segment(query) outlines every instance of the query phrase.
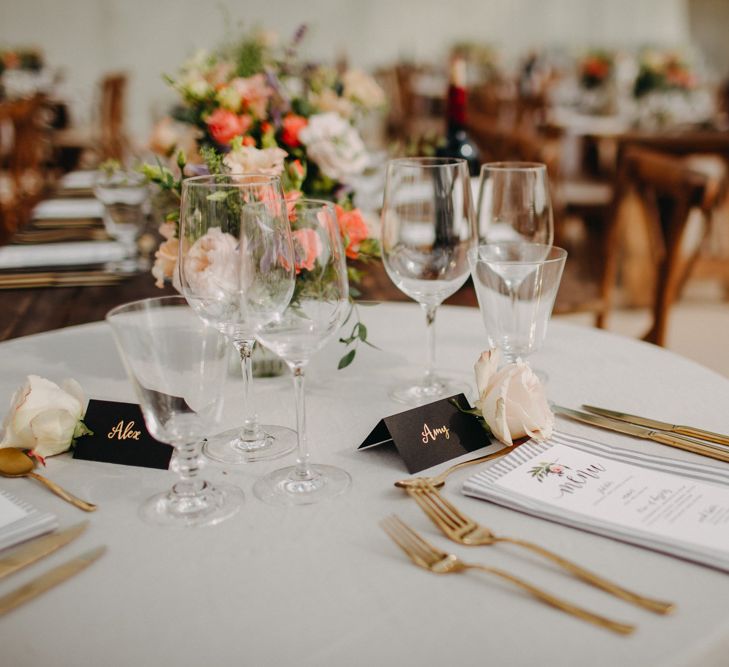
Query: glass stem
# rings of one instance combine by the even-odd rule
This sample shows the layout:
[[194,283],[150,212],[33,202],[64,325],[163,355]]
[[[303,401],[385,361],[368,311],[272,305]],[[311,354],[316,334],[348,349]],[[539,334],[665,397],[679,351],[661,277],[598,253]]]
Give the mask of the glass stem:
[[296,478],[302,480],[309,480],[313,479],[314,475],[309,465],[309,460],[310,456],[309,452],[306,427],[306,417],[304,383],[305,382],[304,367],[302,364],[292,365],[296,407],[297,431],[297,459],[295,473]]
[[255,340],[247,339],[235,339],[234,344],[239,353],[243,380],[243,424],[240,437],[244,440],[258,440],[262,438],[258,419],[252,399],[253,393],[251,390],[253,381],[252,364],[252,355],[255,343]]
[[175,496],[182,497],[193,497],[200,493],[205,486],[205,481],[201,479],[197,476],[201,466],[201,455],[202,441],[196,440],[196,441],[182,445],[176,448],[173,463],[173,469],[179,476],[179,480],[173,485],[172,492]]
[[429,386],[433,384],[435,380],[435,374],[434,370],[435,364],[435,318],[438,305],[431,305],[421,304],[426,316],[427,348],[427,362],[424,380],[424,385]]

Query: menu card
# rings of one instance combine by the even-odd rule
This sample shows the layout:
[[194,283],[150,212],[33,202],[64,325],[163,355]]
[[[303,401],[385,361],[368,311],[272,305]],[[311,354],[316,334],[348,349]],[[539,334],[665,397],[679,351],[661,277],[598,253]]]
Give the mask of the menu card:
[[7,491],[0,489],[0,550],[55,529],[58,525],[56,517],[49,513],[39,511],[28,503],[19,499]]
[[463,488],[464,493],[545,518],[729,571],[729,472],[716,467],[637,453],[562,434],[556,434],[546,443],[531,442],[521,446],[496,464],[467,480]]

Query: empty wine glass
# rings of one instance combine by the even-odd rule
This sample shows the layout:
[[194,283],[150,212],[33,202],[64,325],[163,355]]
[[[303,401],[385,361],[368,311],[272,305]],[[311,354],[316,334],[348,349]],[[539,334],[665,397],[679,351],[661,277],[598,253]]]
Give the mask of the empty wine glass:
[[243,494],[237,487],[225,484],[213,485],[199,478],[201,442],[210,427],[219,420],[222,408],[222,397],[227,364],[227,343],[218,331],[201,320],[180,295],[131,302],[113,309],[106,316],[143,414],[145,423],[152,437],[176,447],[171,467],[180,477],[170,491],[153,496],[142,505],[141,514],[146,521],[157,524],[175,526],[191,526],[215,524],[235,514],[242,504]]
[[262,322],[256,330],[256,338],[281,357],[292,370],[295,391],[298,443],[297,465],[277,470],[258,480],[254,486],[254,494],[266,503],[287,505],[313,503],[339,495],[349,487],[352,478],[345,471],[333,466],[311,463],[307,436],[304,391],[305,368],[313,356],[336,335],[349,309],[348,290],[345,256],[334,208],[330,202],[311,200],[301,200],[296,204],[293,237],[298,277],[296,291],[287,309],[268,323]]
[[118,273],[131,273],[148,268],[145,261],[138,259],[137,239],[143,228],[146,218],[144,207],[149,195],[149,186],[145,177],[140,173],[122,170],[116,170],[109,173],[101,172],[94,185],[94,196],[104,205],[103,221],[106,232],[113,238],[118,240],[124,248],[125,256],[123,260],[110,263],[107,268]]
[[542,347],[554,302],[558,291],[567,253],[563,249],[548,245],[513,242],[501,242],[482,245],[469,251],[469,261],[480,308],[490,346],[500,348],[507,363],[523,358]]
[[[277,291],[283,284],[293,290],[293,265],[290,227],[279,178],[265,175],[217,175],[190,178],[183,181],[179,228],[180,232],[179,279],[181,292],[200,315],[230,338],[240,357],[243,376],[243,426],[209,437],[203,451],[212,459],[231,464],[240,464],[276,458],[292,451],[296,447],[295,433],[286,427],[260,424],[253,405],[251,356],[255,342],[250,318],[252,305],[248,292],[254,288],[257,298],[266,299],[269,306],[283,311],[291,296]],[[287,283],[280,274],[287,276]]]
[[553,241],[554,229],[547,171],[545,164],[524,162],[498,162],[482,164],[479,183],[477,210],[479,237],[482,242],[517,241],[550,245]]
[[419,303],[425,312],[428,341],[427,367],[423,378],[398,387],[389,392],[391,397],[401,402],[416,405],[459,393],[462,387],[435,375],[435,337],[434,326],[436,311],[443,300],[457,291],[465,282],[469,273],[467,251],[478,243],[473,213],[468,166],[466,160],[447,158],[409,158],[392,160],[388,165],[382,215],[382,257],[388,274],[398,288]]

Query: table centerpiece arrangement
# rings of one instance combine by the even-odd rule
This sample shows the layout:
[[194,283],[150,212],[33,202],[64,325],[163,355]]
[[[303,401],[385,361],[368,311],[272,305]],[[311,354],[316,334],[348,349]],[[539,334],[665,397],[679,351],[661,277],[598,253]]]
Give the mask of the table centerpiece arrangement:
[[[361,212],[354,206],[352,180],[365,170],[369,156],[355,124],[368,111],[384,105],[384,93],[370,76],[359,70],[343,70],[307,63],[298,57],[298,47],[307,31],[302,25],[288,44],[281,44],[269,33],[253,31],[212,51],[199,51],[174,75],[165,78],[180,97],[177,106],[156,127],[149,145],[168,161],[144,165],[145,175],[169,194],[169,211],[160,231],[164,239],[157,252],[152,273],[160,286],[174,275],[179,248],[177,221],[182,178],[209,173],[255,173],[279,176],[287,201],[291,204],[303,196],[333,201],[348,261],[349,282],[355,284],[361,279],[361,264],[379,256],[379,245]],[[349,335],[341,340],[348,348],[339,365],[344,368],[354,360],[358,343],[367,341],[367,331],[352,303],[353,326]],[[349,291],[355,298],[359,293],[353,286]]]

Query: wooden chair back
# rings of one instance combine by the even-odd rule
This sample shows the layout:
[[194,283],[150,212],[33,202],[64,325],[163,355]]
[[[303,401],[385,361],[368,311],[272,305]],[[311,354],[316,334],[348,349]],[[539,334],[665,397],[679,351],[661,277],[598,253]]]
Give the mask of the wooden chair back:
[[707,176],[691,170],[681,158],[631,145],[623,153],[619,167],[610,223],[606,231],[605,264],[602,281],[601,296],[602,304],[595,324],[603,329],[612,303],[617,273],[621,234],[626,221],[620,217],[620,204],[628,192],[634,192],[642,204],[652,240],[658,251],[656,288],[652,306],[652,325],[643,339],[659,345],[665,344],[669,313],[692,261],[692,257],[685,257],[682,248],[691,210],[697,207],[706,217],[715,203],[715,197],[710,190]]
[[109,159],[123,160],[126,147],[125,122],[125,104],[128,79],[125,73],[112,73],[105,76],[101,83],[100,119],[101,156],[102,160]]

